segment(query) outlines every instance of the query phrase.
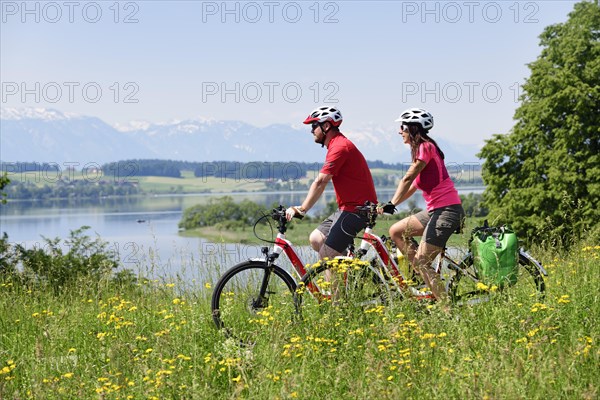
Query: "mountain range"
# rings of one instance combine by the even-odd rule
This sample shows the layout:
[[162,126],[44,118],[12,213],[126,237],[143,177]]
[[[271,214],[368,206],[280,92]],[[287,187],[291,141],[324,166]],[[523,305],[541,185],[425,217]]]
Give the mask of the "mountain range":
[[[0,161],[7,162],[25,161],[30,162],[97,164],[130,159],[165,159],[187,161],[291,161],[322,162],[326,152],[314,143],[308,127],[280,124],[258,127],[239,121],[222,121],[207,119],[193,119],[163,123],[154,123],[134,121],[113,126],[96,117],[65,113],[53,109],[37,108],[1,108],[0,113]],[[359,129],[341,131],[357,145],[367,160],[378,160],[388,163],[402,163],[410,161],[408,150],[392,127],[369,125]],[[446,155],[446,162],[476,162],[477,146],[452,143],[436,138]]]

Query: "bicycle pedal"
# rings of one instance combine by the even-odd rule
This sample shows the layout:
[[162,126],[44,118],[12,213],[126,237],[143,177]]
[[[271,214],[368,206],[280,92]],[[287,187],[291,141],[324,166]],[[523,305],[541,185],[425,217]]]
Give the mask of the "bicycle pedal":
[[430,298],[434,295],[433,294],[430,290],[424,290],[423,291],[424,287],[421,288],[409,287],[409,289],[412,295],[416,297],[425,298]]

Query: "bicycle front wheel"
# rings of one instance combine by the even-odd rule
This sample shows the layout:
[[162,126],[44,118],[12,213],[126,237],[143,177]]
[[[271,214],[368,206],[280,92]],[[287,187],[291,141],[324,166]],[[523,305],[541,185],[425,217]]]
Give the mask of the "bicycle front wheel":
[[481,279],[474,266],[472,256],[467,257],[461,264],[460,268],[453,269],[454,273],[447,279],[447,289],[451,299],[458,304],[474,304],[487,301],[496,294],[501,294],[506,297],[517,299],[521,302],[538,302],[543,300],[545,296],[545,283],[544,278],[545,272],[541,265],[527,253],[521,250],[519,254],[519,261],[516,276],[512,277],[510,281],[497,285]]
[[279,266],[269,265],[263,261],[248,261],[239,264],[228,270],[219,280],[215,286],[211,303],[213,320],[218,328],[223,330],[226,335],[246,343],[254,339],[259,331],[279,329],[282,325],[289,323],[295,312],[294,297],[297,285],[292,276]]

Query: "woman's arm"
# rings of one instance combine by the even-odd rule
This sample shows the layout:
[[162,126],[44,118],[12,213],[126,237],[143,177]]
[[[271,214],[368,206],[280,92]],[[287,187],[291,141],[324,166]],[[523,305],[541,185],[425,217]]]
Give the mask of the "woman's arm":
[[425,168],[426,164],[425,162],[420,160],[416,160],[409,168],[406,174],[401,180],[395,193],[391,200],[392,204],[397,205],[409,198],[416,191],[416,187],[412,186],[412,184],[421,171]]

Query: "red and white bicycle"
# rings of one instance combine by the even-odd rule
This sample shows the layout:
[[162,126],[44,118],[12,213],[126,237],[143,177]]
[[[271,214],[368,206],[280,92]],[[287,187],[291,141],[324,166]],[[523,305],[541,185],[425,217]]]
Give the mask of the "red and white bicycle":
[[[215,286],[211,303],[213,319],[217,327],[229,335],[244,341],[250,340],[266,325],[277,328],[278,324],[286,324],[299,315],[301,308],[310,303],[316,304],[344,302],[361,306],[376,304],[388,304],[396,299],[414,298],[420,300],[431,300],[432,296],[408,262],[399,262],[391,240],[383,236],[376,235],[373,230],[378,215],[375,204],[367,204],[358,208],[367,218],[367,226],[362,236],[359,248],[355,252],[351,245],[348,256],[319,261],[308,270],[292,244],[285,236],[288,222],[285,215],[285,207],[280,206],[258,221],[269,218],[277,222],[277,235],[270,250],[267,246],[262,248],[262,257],[250,259],[234,266],[224,273]],[[483,284],[479,272],[474,265],[472,254],[468,251],[458,263],[444,252],[435,260],[434,269],[442,275],[451,298],[456,303],[480,302],[490,296],[490,288]],[[521,248],[519,252],[518,278],[510,285],[511,293],[522,290],[527,296],[541,298],[545,290],[544,276],[548,274],[538,262]],[[282,268],[276,262],[282,253],[290,260],[293,271]],[[300,279],[294,278],[293,273]]]

